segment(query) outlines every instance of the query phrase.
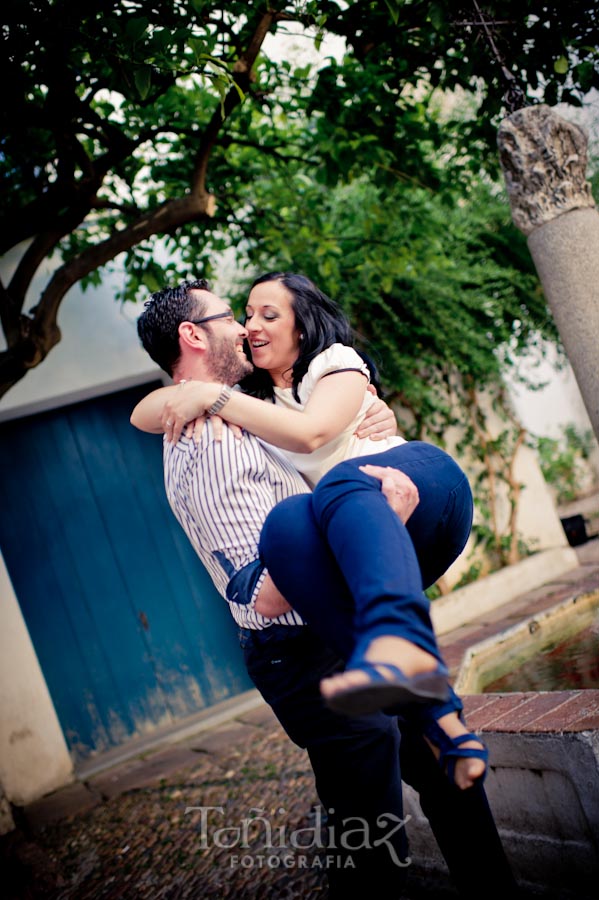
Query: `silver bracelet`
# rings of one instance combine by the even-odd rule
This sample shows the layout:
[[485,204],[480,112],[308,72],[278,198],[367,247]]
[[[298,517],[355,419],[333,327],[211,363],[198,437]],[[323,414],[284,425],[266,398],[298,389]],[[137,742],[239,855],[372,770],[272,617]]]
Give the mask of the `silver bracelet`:
[[217,414],[229,400],[233,391],[232,387],[228,385],[223,385],[220,393],[217,399],[206,411],[206,416],[211,416]]

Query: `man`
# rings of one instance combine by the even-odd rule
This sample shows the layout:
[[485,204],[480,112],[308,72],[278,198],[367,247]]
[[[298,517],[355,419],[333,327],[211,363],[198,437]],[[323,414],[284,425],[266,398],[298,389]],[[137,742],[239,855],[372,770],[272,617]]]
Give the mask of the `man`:
[[[343,661],[320,641],[285,602],[259,560],[258,545],[263,522],[274,505],[286,497],[308,491],[302,479],[280,455],[250,434],[238,441],[227,427],[217,442],[210,420],[197,442],[186,438],[164,447],[165,481],[169,503],[237,622],[248,672],[293,741],[308,750],[318,794],[337,839],[332,856],[335,864],[327,870],[331,897],[362,897],[367,889],[382,900],[400,897],[406,874],[407,845],[404,831],[399,758],[399,733],[396,720],[381,713],[351,718],[334,714],[321,700],[319,680],[343,668]],[[209,291],[206,282],[198,281],[154,293],[137,325],[144,348],[177,382],[196,379],[236,384],[252,368],[242,348],[246,330],[236,322],[227,304]],[[414,784],[462,896],[478,896],[482,886],[477,876],[486,862],[485,896],[492,878],[494,896],[515,896],[515,889],[481,786],[462,793],[451,786],[419,735],[404,722],[402,744],[403,777]],[[346,847],[339,843],[345,821],[366,823],[369,838]],[[406,517],[418,500],[398,472],[399,513]]]

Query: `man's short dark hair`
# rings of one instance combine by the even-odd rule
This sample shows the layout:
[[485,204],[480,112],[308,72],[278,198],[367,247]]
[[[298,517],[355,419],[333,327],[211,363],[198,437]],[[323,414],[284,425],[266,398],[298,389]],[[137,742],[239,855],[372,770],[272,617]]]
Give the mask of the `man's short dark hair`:
[[138,335],[145,350],[158,365],[171,376],[180,357],[180,349],[178,329],[181,322],[188,321],[204,316],[208,305],[203,298],[194,297],[191,292],[199,290],[210,291],[210,286],[204,278],[191,281],[185,281],[176,286],[168,286],[152,294],[149,300],[145,302],[145,308],[137,323]]

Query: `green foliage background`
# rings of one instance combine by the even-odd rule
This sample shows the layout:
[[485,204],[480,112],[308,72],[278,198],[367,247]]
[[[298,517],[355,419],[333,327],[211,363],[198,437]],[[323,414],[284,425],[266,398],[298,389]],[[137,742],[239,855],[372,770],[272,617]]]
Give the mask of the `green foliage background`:
[[[346,186],[330,190],[309,180],[300,171],[294,179],[265,179],[253,187],[254,215],[261,217],[260,232],[243,247],[253,270],[291,268],[308,274],[343,305],[363,340],[364,348],[375,357],[385,388],[431,430],[450,416],[446,388],[452,374],[481,387],[499,379],[501,370],[523,349],[556,335],[523,237],[515,232],[506,202],[493,185],[482,181],[470,188],[466,200],[449,189],[441,193],[400,181],[389,189],[378,187],[375,180],[365,175]],[[243,284],[238,296],[241,307],[248,285]],[[279,206],[268,205],[268,197],[277,197]]]

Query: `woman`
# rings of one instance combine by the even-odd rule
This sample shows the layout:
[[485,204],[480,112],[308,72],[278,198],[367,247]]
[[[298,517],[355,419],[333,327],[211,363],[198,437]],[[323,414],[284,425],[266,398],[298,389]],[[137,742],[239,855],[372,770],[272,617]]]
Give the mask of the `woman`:
[[[242,386],[257,396],[251,397],[219,384],[194,382],[175,389],[163,389],[138,404],[131,421],[145,430],[155,430],[157,410],[168,439],[178,440],[183,425],[208,410],[282,448],[315,490],[311,497],[286,500],[270,514],[278,525],[267,522],[261,548],[278,588],[316,630],[334,637],[341,612],[323,595],[314,606],[317,589],[306,591],[302,576],[287,579],[290,566],[282,565],[276,539],[304,515],[314,516],[351,590],[353,570],[373,571],[372,591],[359,597],[353,591],[355,640],[345,672],[323,681],[321,690],[330,707],[350,715],[415,700],[438,700],[443,704],[426,704],[421,715],[422,726],[458,785],[466,787],[485,772],[486,750],[477,738],[467,732],[457,715],[461,705],[455,696],[448,701],[447,671],[439,654],[422,588],[436,580],[464,547],[471,525],[471,495],[465,476],[446,453],[430,445],[396,438],[378,442],[355,438],[355,430],[373,399],[366,389],[371,370],[352,348],[352,330],[340,309],[304,276],[273,272],[254,281],[248,300],[246,326],[255,372]],[[418,488],[421,501],[406,527],[387,504],[371,466],[393,466],[410,476]],[[360,522],[349,522],[344,514],[347,470],[340,491],[335,463],[345,460],[341,466],[351,470],[351,490],[364,509]],[[389,539],[373,553],[368,546],[368,517],[386,518]],[[375,573],[394,571],[389,583],[376,583]],[[386,556],[384,567],[377,562],[375,553]]]

